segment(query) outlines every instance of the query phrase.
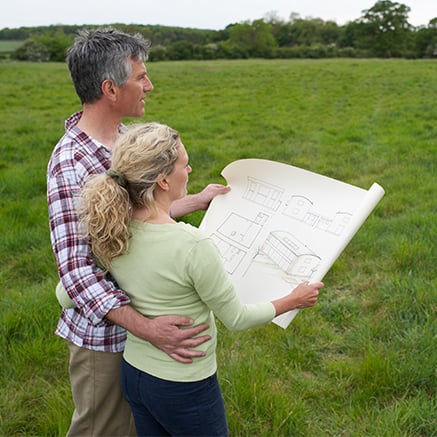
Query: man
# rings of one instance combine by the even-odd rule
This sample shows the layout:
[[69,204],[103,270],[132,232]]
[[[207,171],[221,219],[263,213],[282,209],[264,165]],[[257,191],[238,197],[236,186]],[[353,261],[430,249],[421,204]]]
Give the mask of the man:
[[[191,327],[192,321],[186,317],[170,316],[148,319],[133,310],[126,295],[96,265],[87,243],[81,238],[76,211],[76,196],[85,180],[92,174],[106,171],[110,165],[111,150],[119,133],[126,129],[121,122],[126,117],[141,117],[144,113],[145,96],[153,89],[145,64],[150,44],[139,35],[132,36],[112,29],[100,29],[81,33],[67,52],[67,62],[74,86],[82,104],[82,111],[71,116],[66,123],[66,133],[55,147],[49,163],[47,181],[51,239],[61,283],[76,306],[72,309],[63,309],[55,334],[67,340],[70,352],[69,372],[75,409],[67,436],[101,436],[134,435],[134,430],[130,410],[121,393],[119,379],[120,363],[127,330],[165,352],[174,359],[188,364],[203,353],[192,349],[209,340],[209,336],[199,335],[207,326]],[[193,211],[206,208],[214,196],[227,192],[226,186],[211,184],[198,194],[189,195],[172,205],[172,215],[177,217]]]

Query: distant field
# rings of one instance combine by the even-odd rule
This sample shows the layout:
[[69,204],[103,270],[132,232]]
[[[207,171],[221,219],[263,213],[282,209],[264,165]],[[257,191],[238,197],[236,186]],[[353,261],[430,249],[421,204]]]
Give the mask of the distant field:
[[6,40],[0,40],[0,53],[9,53],[14,51],[23,44],[24,41],[16,41],[10,40],[12,41]]
[[[341,60],[256,60],[149,63],[148,70],[155,87],[146,100],[146,120],[158,120],[179,130],[193,166],[189,189],[194,192],[211,182],[223,182],[219,172],[230,162],[242,158],[265,158],[298,166],[368,189],[374,181],[385,187],[386,195],[324,279],[325,286],[316,307],[301,312],[285,331],[273,324],[240,333],[228,333],[219,322],[218,373],[226,404],[231,437],[429,437],[437,435],[436,396],[437,212],[437,98],[435,61],[382,60]],[[38,64],[3,62],[0,66],[0,119],[2,123],[0,145],[0,328],[0,436],[65,436],[73,409],[68,378],[66,344],[53,334],[60,311],[53,291],[58,278],[49,240],[45,186],[46,167],[52,148],[63,133],[64,120],[79,107],[65,64]],[[194,213],[185,219],[197,226],[203,213]]]

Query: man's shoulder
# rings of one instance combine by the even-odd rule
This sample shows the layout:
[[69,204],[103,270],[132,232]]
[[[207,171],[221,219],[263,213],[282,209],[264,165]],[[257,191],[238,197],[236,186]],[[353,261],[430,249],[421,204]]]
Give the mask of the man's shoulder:
[[104,171],[108,165],[110,158],[109,154],[96,153],[97,148],[93,146],[90,142],[84,143],[76,136],[67,131],[54,148],[48,167],[49,176],[55,176],[60,174],[64,174],[68,172],[80,173],[85,175]]

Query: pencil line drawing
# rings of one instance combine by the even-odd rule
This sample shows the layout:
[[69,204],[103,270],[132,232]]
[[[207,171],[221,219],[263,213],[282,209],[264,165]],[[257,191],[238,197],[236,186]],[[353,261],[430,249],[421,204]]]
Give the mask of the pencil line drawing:
[[217,247],[220,253],[225,268],[228,274],[232,275],[236,270],[244,258],[247,252],[241,249],[235,245],[228,242],[221,237],[216,234],[212,234],[210,237],[213,241]]
[[[316,281],[321,280],[367,218],[384,194],[382,187],[375,183],[367,190],[318,174],[277,162],[255,159],[243,159],[229,164],[221,173],[231,187],[230,192],[222,196],[216,196],[211,203],[201,223],[201,228],[215,243],[223,260],[224,265],[242,301],[246,303],[254,303],[280,297],[289,292],[302,280]],[[275,318],[274,322],[285,328],[297,314],[297,310]]]
[[231,213],[217,230],[218,233],[233,241],[235,243],[242,245],[243,247],[250,248],[257,237],[262,228],[262,224],[261,224],[235,213]]
[[274,231],[269,233],[267,238],[259,249],[259,253],[266,256],[271,260],[287,274],[297,276],[301,278],[309,278],[317,268],[321,258],[303,243],[298,240],[294,235],[285,231]]
[[247,187],[245,192],[243,198],[270,209],[274,211],[278,210],[281,204],[281,199],[284,189],[260,180],[256,179],[252,177],[248,177],[247,182]]
[[[338,211],[331,217],[324,216],[315,208],[314,201],[305,196],[298,194],[293,194],[287,202],[284,202],[284,207],[283,214],[289,217],[302,222],[310,226],[339,236],[344,230],[352,217],[352,213],[345,211]],[[247,177],[247,186],[243,198],[273,211],[278,211],[283,203],[282,198],[285,193],[285,189],[271,184],[265,181],[251,177]]]
[[304,223],[312,227],[340,236],[352,218],[352,213],[345,211],[337,211],[334,216],[330,217],[323,216],[315,210],[313,201],[302,195],[292,195],[290,201],[288,201],[284,210],[284,215]]

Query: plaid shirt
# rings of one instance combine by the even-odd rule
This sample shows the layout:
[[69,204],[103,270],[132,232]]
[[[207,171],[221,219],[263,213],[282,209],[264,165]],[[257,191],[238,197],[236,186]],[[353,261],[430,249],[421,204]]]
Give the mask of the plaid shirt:
[[[111,310],[129,304],[129,299],[115,284],[105,277],[95,264],[89,246],[78,234],[78,218],[76,212],[77,195],[82,185],[91,174],[102,173],[110,167],[110,151],[75,127],[83,113],[79,112],[71,116],[65,123],[66,132],[54,149],[48,166],[47,183],[47,191],[51,241],[58,267],[59,276],[64,287],[77,308],[72,309],[63,309],[56,331],[57,335],[70,341],[80,347],[107,352],[119,352],[123,350],[127,332],[104,317]],[[126,128],[121,124],[120,131]]]

